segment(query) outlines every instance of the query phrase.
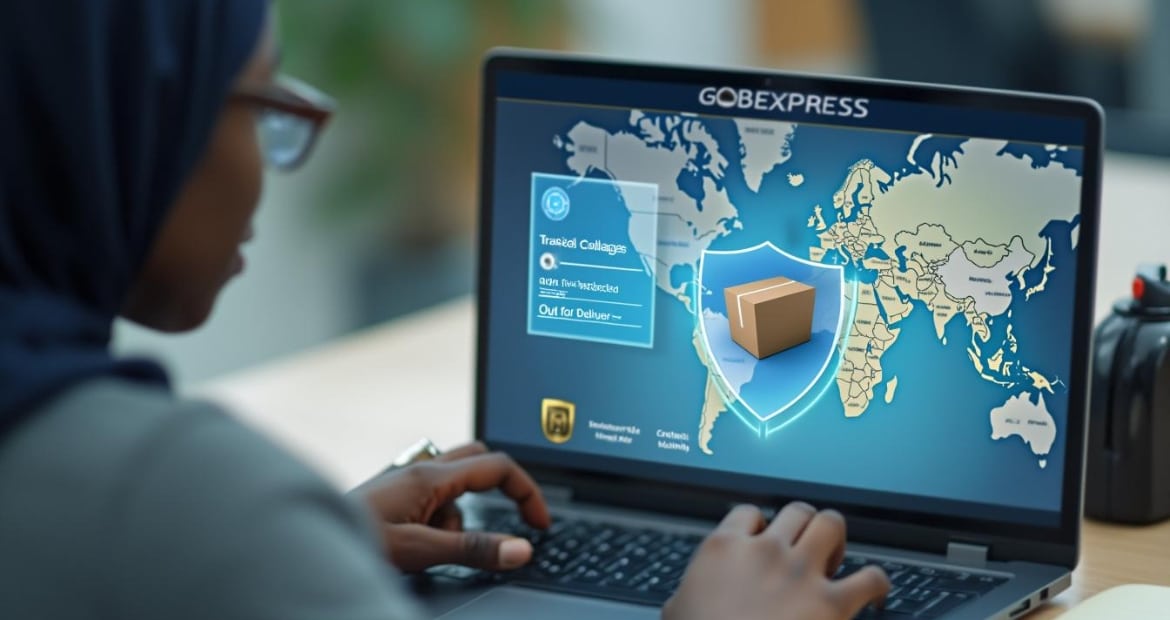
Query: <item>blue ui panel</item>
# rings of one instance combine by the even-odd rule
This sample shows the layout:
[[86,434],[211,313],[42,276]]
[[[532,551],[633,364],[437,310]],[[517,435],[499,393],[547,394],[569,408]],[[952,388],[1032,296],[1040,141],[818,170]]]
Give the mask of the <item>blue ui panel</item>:
[[653,344],[657,233],[658,187],[652,184],[536,173],[532,174],[528,329],[529,334],[651,348]]

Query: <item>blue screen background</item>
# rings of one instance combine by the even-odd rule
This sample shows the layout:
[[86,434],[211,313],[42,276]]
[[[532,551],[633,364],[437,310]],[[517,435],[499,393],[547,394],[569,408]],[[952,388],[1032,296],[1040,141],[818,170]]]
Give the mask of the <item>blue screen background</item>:
[[[527,335],[531,174],[574,174],[553,137],[566,135],[582,120],[611,133],[632,131],[629,109],[568,106],[500,99],[495,119],[496,151],[491,220],[490,313],[485,426],[487,439],[558,450],[567,466],[580,453],[626,458],[633,474],[641,461],[695,468],[695,480],[719,487],[719,472],[738,472],[783,481],[797,481],[837,486],[849,501],[848,488],[1047,511],[1059,511],[1068,409],[1068,386],[1059,386],[1044,399],[1059,432],[1042,469],[1019,437],[991,440],[988,413],[1012,394],[974,374],[966,349],[972,332],[960,316],[946,324],[946,345],[936,337],[932,316],[920,303],[899,325],[901,336],[881,360],[886,375],[903,378],[890,405],[876,396],[863,416],[845,418],[833,375],[827,372],[813,391],[824,394],[802,415],[770,433],[727,411],[716,421],[710,446],[715,454],[658,449],[652,436],[658,428],[687,432],[694,444],[708,375],[691,342],[696,315],[672,296],[657,290],[653,349]],[[817,243],[817,232],[806,225],[812,204],[829,205],[849,168],[863,158],[888,171],[916,174],[905,159],[916,134],[801,123],[788,142],[792,156],[765,175],[756,192],[744,180],[737,127],[730,118],[701,117],[729,164],[720,184],[738,210],[741,227],[711,243],[710,250],[738,250],[767,240],[798,255]],[[1040,234],[1050,240],[1052,267],[1043,294],[1024,301],[1024,291],[1043,275],[1034,269],[1025,278],[1025,288],[1012,284],[1012,326],[1029,364],[1061,377],[1068,377],[1076,264],[1073,221],[1052,221]],[[554,447],[543,436],[540,424],[540,399],[559,398],[576,403],[578,427],[569,442]],[[1002,156],[1033,159],[1035,168],[1056,164],[1080,172],[1081,150],[1072,148],[1050,161],[1042,146],[1012,142]],[[640,427],[641,435],[631,446],[595,441],[583,423],[586,419]],[[702,198],[701,170],[681,173],[676,181],[681,191]],[[962,148],[963,138],[934,140],[926,147],[946,156]],[[847,282],[873,283],[874,273],[847,265]],[[683,266],[669,272],[673,284],[691,283],[696,275]],[[1008,320],[991,322],[992,342],[1003,341]],[[814,172],[797,188],[787,181],[790,171]]]

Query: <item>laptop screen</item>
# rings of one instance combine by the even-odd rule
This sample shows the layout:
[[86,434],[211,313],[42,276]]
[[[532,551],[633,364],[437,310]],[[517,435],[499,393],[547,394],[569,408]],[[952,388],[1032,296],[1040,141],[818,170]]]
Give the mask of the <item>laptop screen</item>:
[[768,87],[498,71],[494,76],[484,234],[487,317],[480,388],[482,437],[539,463],[721,489],[1046,526],[1059,522],[1069,419],[1072,346],[1087,336],[1074,330],[1085,121],[1028,110],[939,103],[923,97],[881,98],[851,82],[777,79]]

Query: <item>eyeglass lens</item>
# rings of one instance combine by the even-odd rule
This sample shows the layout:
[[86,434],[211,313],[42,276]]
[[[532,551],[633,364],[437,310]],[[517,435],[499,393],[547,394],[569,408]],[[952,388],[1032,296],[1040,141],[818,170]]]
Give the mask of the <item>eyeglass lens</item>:
[[315,128],[312,122],[292,114],[267,109],[258,116],[257,124],[261,146],[267,163],[277,169],[286,170],[294,168],[302,162],[313,140]]

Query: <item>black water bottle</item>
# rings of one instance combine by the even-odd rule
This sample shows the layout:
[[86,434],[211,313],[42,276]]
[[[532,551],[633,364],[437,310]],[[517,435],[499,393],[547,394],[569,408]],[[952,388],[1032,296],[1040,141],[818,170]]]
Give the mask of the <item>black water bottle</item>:
[[1149,523],[1170,517],[1170,284],[1166,280],[1166,266],[1142,267],[1133,282],[1133,297],[1115,303],[1112,314],[1095,329],[1089,420],[1085,509],[1086,515],[1102,520],[1138,524]]

